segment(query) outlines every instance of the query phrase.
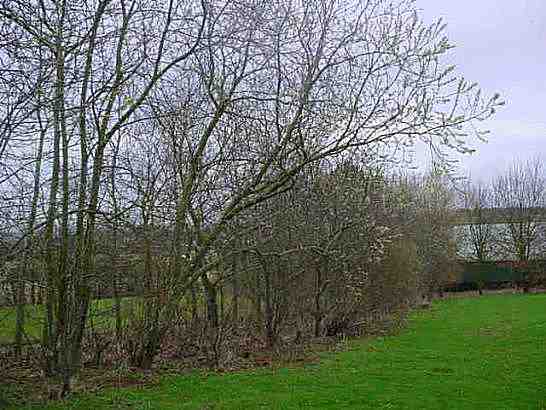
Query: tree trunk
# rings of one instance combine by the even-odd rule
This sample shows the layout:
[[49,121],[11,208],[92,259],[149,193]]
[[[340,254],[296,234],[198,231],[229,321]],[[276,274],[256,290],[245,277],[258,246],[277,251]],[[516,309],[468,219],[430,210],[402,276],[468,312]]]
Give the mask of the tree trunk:
[[218,307],[217,300],[217,290],[209,280],[205,273],[201,277],[203,284],[204,295],[205,297],[207,309],[207,318],[209,326],[216,329],[219,325]]
[[220,285],[218,289],[219,299],[219,317],[220,321],[224,321],[225,317],[225,307],[224,290],[222,285]]
[[276,342],[276,335],[272,302],[272,297],[271,280],[269,272],[267,269],[264,269],[264,279],[265,293],[264,297],[265,305],[265,320],[266,340],[267,346],[270,350],[275,346]]
[[192,326],[196,326],[198,319],[198,303],[197,296],[194,284],[190,284],[191,300],[191,310],[192,322]]
[[238,275],[237,270],[237,256],[234,255],[232,262],[232,282],[231,280],[232,288],[232,319],[234,323],[238,323],[239,319],[239,301],[240,287]]
[[322,261],[318,261],[315,271],[315,277],[314,312],[314,336],[318,338],[321,334],[321,324],[323,316],[321,300],[322,294],[325,287],[323,281],[322,267],[321,264]]
[[152,327],[144,338],[142,343],[139,347],[138,353],[134,356],[132,364],[139,368],[146,370],[150,370],[153,364],[154,359],[158,352],[160,348],[161,342],[161,334],[159,326],[153,325]]
[[16,318],[15,341],[15,354],[18,359],[21,354],[22,348],[24,331],[25,315],[25,288],[21,272],[19,269],[17,283],[15,288],[16,294]]

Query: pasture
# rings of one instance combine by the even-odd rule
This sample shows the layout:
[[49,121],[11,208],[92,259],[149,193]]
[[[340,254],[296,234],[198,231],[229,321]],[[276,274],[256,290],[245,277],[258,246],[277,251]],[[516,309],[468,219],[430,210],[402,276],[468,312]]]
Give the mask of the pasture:
[[[25,337],[27,343],[35,343],[39,341],[43,330],[44,316],[44,305],[29,305],[25,305]],[[97,299],[92,302],[89,313],[89,318],[93,325],[100,328],[105,326],[112,327],[114,322],[113,307],[113,299]],[[16,311],[15,307],[4,307],[0,309],[0,345],[8,345],[13,343],[14,339],[16,323]],[[130,302],[131,298],[122,298],[122,315],[126,317],[128,309],[130,309]]]

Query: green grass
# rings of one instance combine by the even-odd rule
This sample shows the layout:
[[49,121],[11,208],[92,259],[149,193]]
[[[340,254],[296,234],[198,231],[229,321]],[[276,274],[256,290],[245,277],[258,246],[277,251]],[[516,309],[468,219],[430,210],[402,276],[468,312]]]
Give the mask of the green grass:
[[[97,299],[92,302],[89,314],[89,318],[95,328],[98,329],[108,328],[113,329],[115,325],[114,304],[114,299],[108,298]],[[44,316],[44,305],[25,305],[25,341],[32,343],[39,342],[43,330]],[[16,319],[16,307],[2,307],[0,310],[0,346],[14,343],[15,339]],[[143,310],[146,301],[139,297],[132,296],[121,298],[121,317],[125,321],[130,317],[132,318],[139,317]],[[186,313],[190,318],[189,298],[182,298],[179,302],[181,310]],[[225,302],[226,309],[229,309],[229,300]],[[240,311],[244,310],[244,306],[240,306]],[[204,303],[200,301],[200,307]]]
[[[25,306],[25,331],[26,337],[30,340],[35,340],[40,337],[43,320],[43,310],[42,306],[34,305]],[[15,307],[4,307],[0,309],[0,345],[13,343],[14,341],[16,322],[16,316]]]
[[[32,343],[39,341],[43,330],[44,316],[44,305],[25,305],[25,341]],[[95,326],[99,328],[106,326],[113,327],[114,323],[113,304],[113,299],[97,299],[92,302],[90,312],[90,318]],[[4,307],[0,309],[0,345],[14,343],[16,322],[16,307]],[[122,298],[122,316],[126,317],[133,298]]]
[[349,351],[324,356],[321,363],[300,368],[269,369],[225,375],[208,375],[197,373],[185,376],[164,376],[158,385],[146,388],[110,389],[95,395],[78,395],[68,402],[51,404],[47,409],[109,409],[120,408],[145,409],[445,409],[546,409],[546,295],[500,295],[469,299],[456,299],[434,302],[432,310],[413,313],[408,327],[400,335],[351,342]]

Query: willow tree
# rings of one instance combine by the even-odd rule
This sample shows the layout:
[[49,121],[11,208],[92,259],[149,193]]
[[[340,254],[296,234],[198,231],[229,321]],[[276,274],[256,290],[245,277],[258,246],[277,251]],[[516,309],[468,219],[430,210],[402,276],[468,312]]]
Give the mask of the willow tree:
[[[202,46],[151,99],[150,108],[157,130],[149,135],[164,145],[176,179],[172,220],[173,227],[171,283],[168,288],[172,304],[198,279],[207,287],[208,273],[220,263],[219,252],[211,252],[231,220],[258,204],[291,188],[297,175],[308,165],[347,151],[370,155],[386,147],[414,144],[417,139],[466,152],[467,125],[488,117],[500,102],[497,95],[490,99],[483,99],[477,85],[468,83],[454,74],[454,67],[444,64],[442,59],[451,47],[444,35],[441,21],[429,27],[420,22],[410,1],[396,6],[380,0],[350,3],[318,0],[307,2],[284,1],[273,3],[263,1],[211,4]],[[171,309],[165,306],[161,315],[168,320]],[[150,343],[161,340],[154,329]]]

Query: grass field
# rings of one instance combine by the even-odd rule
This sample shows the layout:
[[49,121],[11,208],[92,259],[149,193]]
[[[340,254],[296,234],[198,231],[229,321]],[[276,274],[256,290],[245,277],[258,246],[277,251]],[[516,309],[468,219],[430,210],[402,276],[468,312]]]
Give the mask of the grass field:
[[[89,313],[89,319],[95,327],[99,329],[108,327],[113,329],[115,324],[114,299],[110,298],[96,299],[92,301]],[[39,342],[43,330],[44,316],[44,305],[30,305],[25,305],[25,341],[31,343],[35,343]],[[0,346],[12,344],[15,340],[16,318],[16,307],[0,307]],[[131,296],[121,298],[121,315],[123,322],[141,312],[146,301],[138,297]],[[182,298],[179,303],[182,311],[189,312],[188,304],[189,300]]]
[[[44,313],[44,309],[43,305],[25,305],[25,339],[30,343],[39,341],[43,329]],[[97,299],[92,302],[90,310],[90,318],[97,327],[106,326],[113,327],[114,322],[113,305],[113,299]],[[16,322],[16,314],[15,307],[4,307],[0,309],[0,345],[10,344],[14,342]],[[131,303],[132,298],[122,298],[122,315],[126,316],[125,311],[130,308],[129,304]]]
[[325,354],[320,363],[297,368],[263,369],[258,371],[221,375],[196,374],[185,376],[163,376],[159,384],[145,388],[111,389],[96,395],[77,395],[68,402],[51,404],[48,409],[291,409],[546,409],[546,295],[498,295],[479,298],[455,299],[434,302],[431,310],[413,313],[408,327],[399,335],[351,342],[349,351]]
[[[31,340],[35,340],[39,338],[41,332],[43,319],[43,311],[42,306],[34,305],[25,306],[25,329],[26,337]],[[15,307],[4,307],[0,309],[0,345],[13,343],[14,341],[16,322],[16,318]]]

